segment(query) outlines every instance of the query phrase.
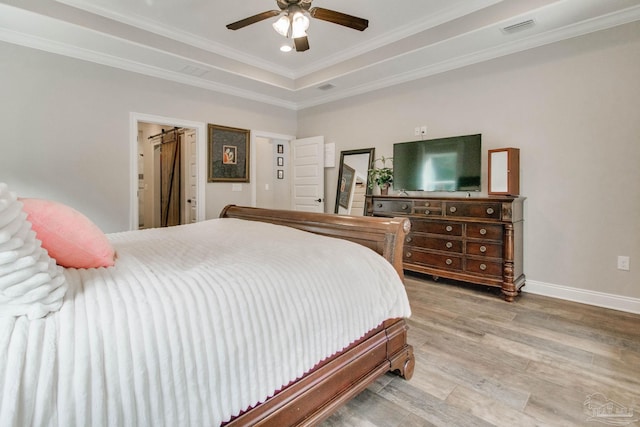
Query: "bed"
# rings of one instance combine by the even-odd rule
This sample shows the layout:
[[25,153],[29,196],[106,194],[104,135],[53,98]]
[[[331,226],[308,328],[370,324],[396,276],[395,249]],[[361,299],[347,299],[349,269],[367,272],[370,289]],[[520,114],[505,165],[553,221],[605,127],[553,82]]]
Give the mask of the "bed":
[[[406,339],[407,328],[404,318],[411,314],[402,283],[401,248],[408,222],[404,219],[362,218],[227,206],[219,218],[185,226],[108,234],[118,256],[113,268],[61,268],[41,257],[38,266],[52,277],[34,310],[34,296],[10,307],[5,297],[19,293],[0,278],[0,353],[0,426],[45,425],[168,425],[279,425],[315,425],[389,370],[410,379],[414,363],[413,352]],[[0,202],[0,274],[10,258],[3,250],[3,206]]]

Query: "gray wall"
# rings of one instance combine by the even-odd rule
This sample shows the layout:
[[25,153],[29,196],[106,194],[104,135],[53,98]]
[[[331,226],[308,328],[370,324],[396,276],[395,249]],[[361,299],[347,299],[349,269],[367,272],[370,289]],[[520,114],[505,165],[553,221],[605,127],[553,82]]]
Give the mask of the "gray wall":
[[[525,271],[531,283],[571,287],[638,298],[640,294],[640,87],[640,23],[636,23],[555,44],[346,100],[300,111],[298,121],[298,137],[323,134],[327,141],[336,142],[336,151],[375,146],[376,157],[392,155],[392,143],[415,140],[414,127],[427,124],[429,138],[478,133],[483,134],[483,190],[486,194],[487,149],[517,146],[521,151],[521,194],[526,196],[525,251]],[[328,171],[326,178],[328,210],[333,211],[337,174],[335,168]],[[617,255],[630,255],[631,272],[623,272],[616,269]]]
[[[22,197],[40,197],[61,201],[84,213],[106,232],[121,231],[129,228],[130,163],[129,120],[132,112],[276,133],[294,135],[296,131],[296,116],[295,112],[112,68],[0,42],[0,91],[2,101],[0,105],[0,182],[5,182]],[[212,183],[206,185],[206,218],[215,217],[227,203],[250,205],[251,198],[248,184],[242,184],[243,192],[231,192],[231,183]]]
[[[525,269],[530,284],[564,286],[592,292],[640,298],[640,190],[640,86],[637,79],[640,68],[640,24],[634,23],[364,95],[298,112],[289,111],[199,89],[0,42],[0,82],[2,102],[0,106],[0,179],[21,195],[59,200],[85,213],[107,232],[129,228],[129,113],[135,112],[305,137],[319,135],[336,144],[336,157],[341,150],[376,147],[376,157],[392,155],[392,143],[415,139],[413,127],[426,124],[430,138],[482,132],[486,175],[486,149],[511,146],[521,148],[521,193],[526,196]],[[215,217],[226,203],[251,204],[247,184],[241,192],[231,192],[231,183],[206,185],[207,218]],[[338,167],[326,169],[327,212],[333,212]],[[631,272],[616,270],[616,255],[631,256]]]

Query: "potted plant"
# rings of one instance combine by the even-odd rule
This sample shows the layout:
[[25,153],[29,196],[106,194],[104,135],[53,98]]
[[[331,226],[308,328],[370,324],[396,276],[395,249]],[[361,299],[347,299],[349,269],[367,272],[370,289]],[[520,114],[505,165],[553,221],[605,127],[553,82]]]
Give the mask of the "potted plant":
[[[369,189],[374,189],[374,184],[380,187],[381,195],[387,195],[390,184],[393,182],[393,171],[391,167],[386,165],[387,161],[391,162],[393,158],[385,158],[383,155],[381,158],[374,160],[374,167],[368,170]],[[382,167],[380,168],[375,167],[375,163],[379,161],[382,163]]]

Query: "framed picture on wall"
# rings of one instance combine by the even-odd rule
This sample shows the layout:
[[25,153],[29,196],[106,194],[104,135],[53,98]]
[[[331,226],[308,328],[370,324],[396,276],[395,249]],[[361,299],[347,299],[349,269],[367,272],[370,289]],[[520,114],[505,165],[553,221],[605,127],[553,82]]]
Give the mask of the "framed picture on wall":
[[277,178],[280,179],[284,179],[284,171],[282,170],[277,170]]
[[283,154],[284,152],[284,145],[282,144],[277,144],[277,153],[279,154]]
[[277,166],[281,166],[280,167],[284,166],[284,158],[282,157],[277,157]]
[[249,182],[249,154],[250,134],[249,130],[210,124],[208,126],[208,182]]

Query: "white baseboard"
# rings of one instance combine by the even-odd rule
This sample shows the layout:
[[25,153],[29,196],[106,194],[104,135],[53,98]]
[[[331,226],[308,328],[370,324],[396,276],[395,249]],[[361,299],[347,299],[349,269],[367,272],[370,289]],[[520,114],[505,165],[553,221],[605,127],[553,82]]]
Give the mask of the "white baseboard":
[[580,303],[633,313],[640,314],[640,299],[629,297],[587,290],[540,282],[527,279],[526,284],[521,291]]

